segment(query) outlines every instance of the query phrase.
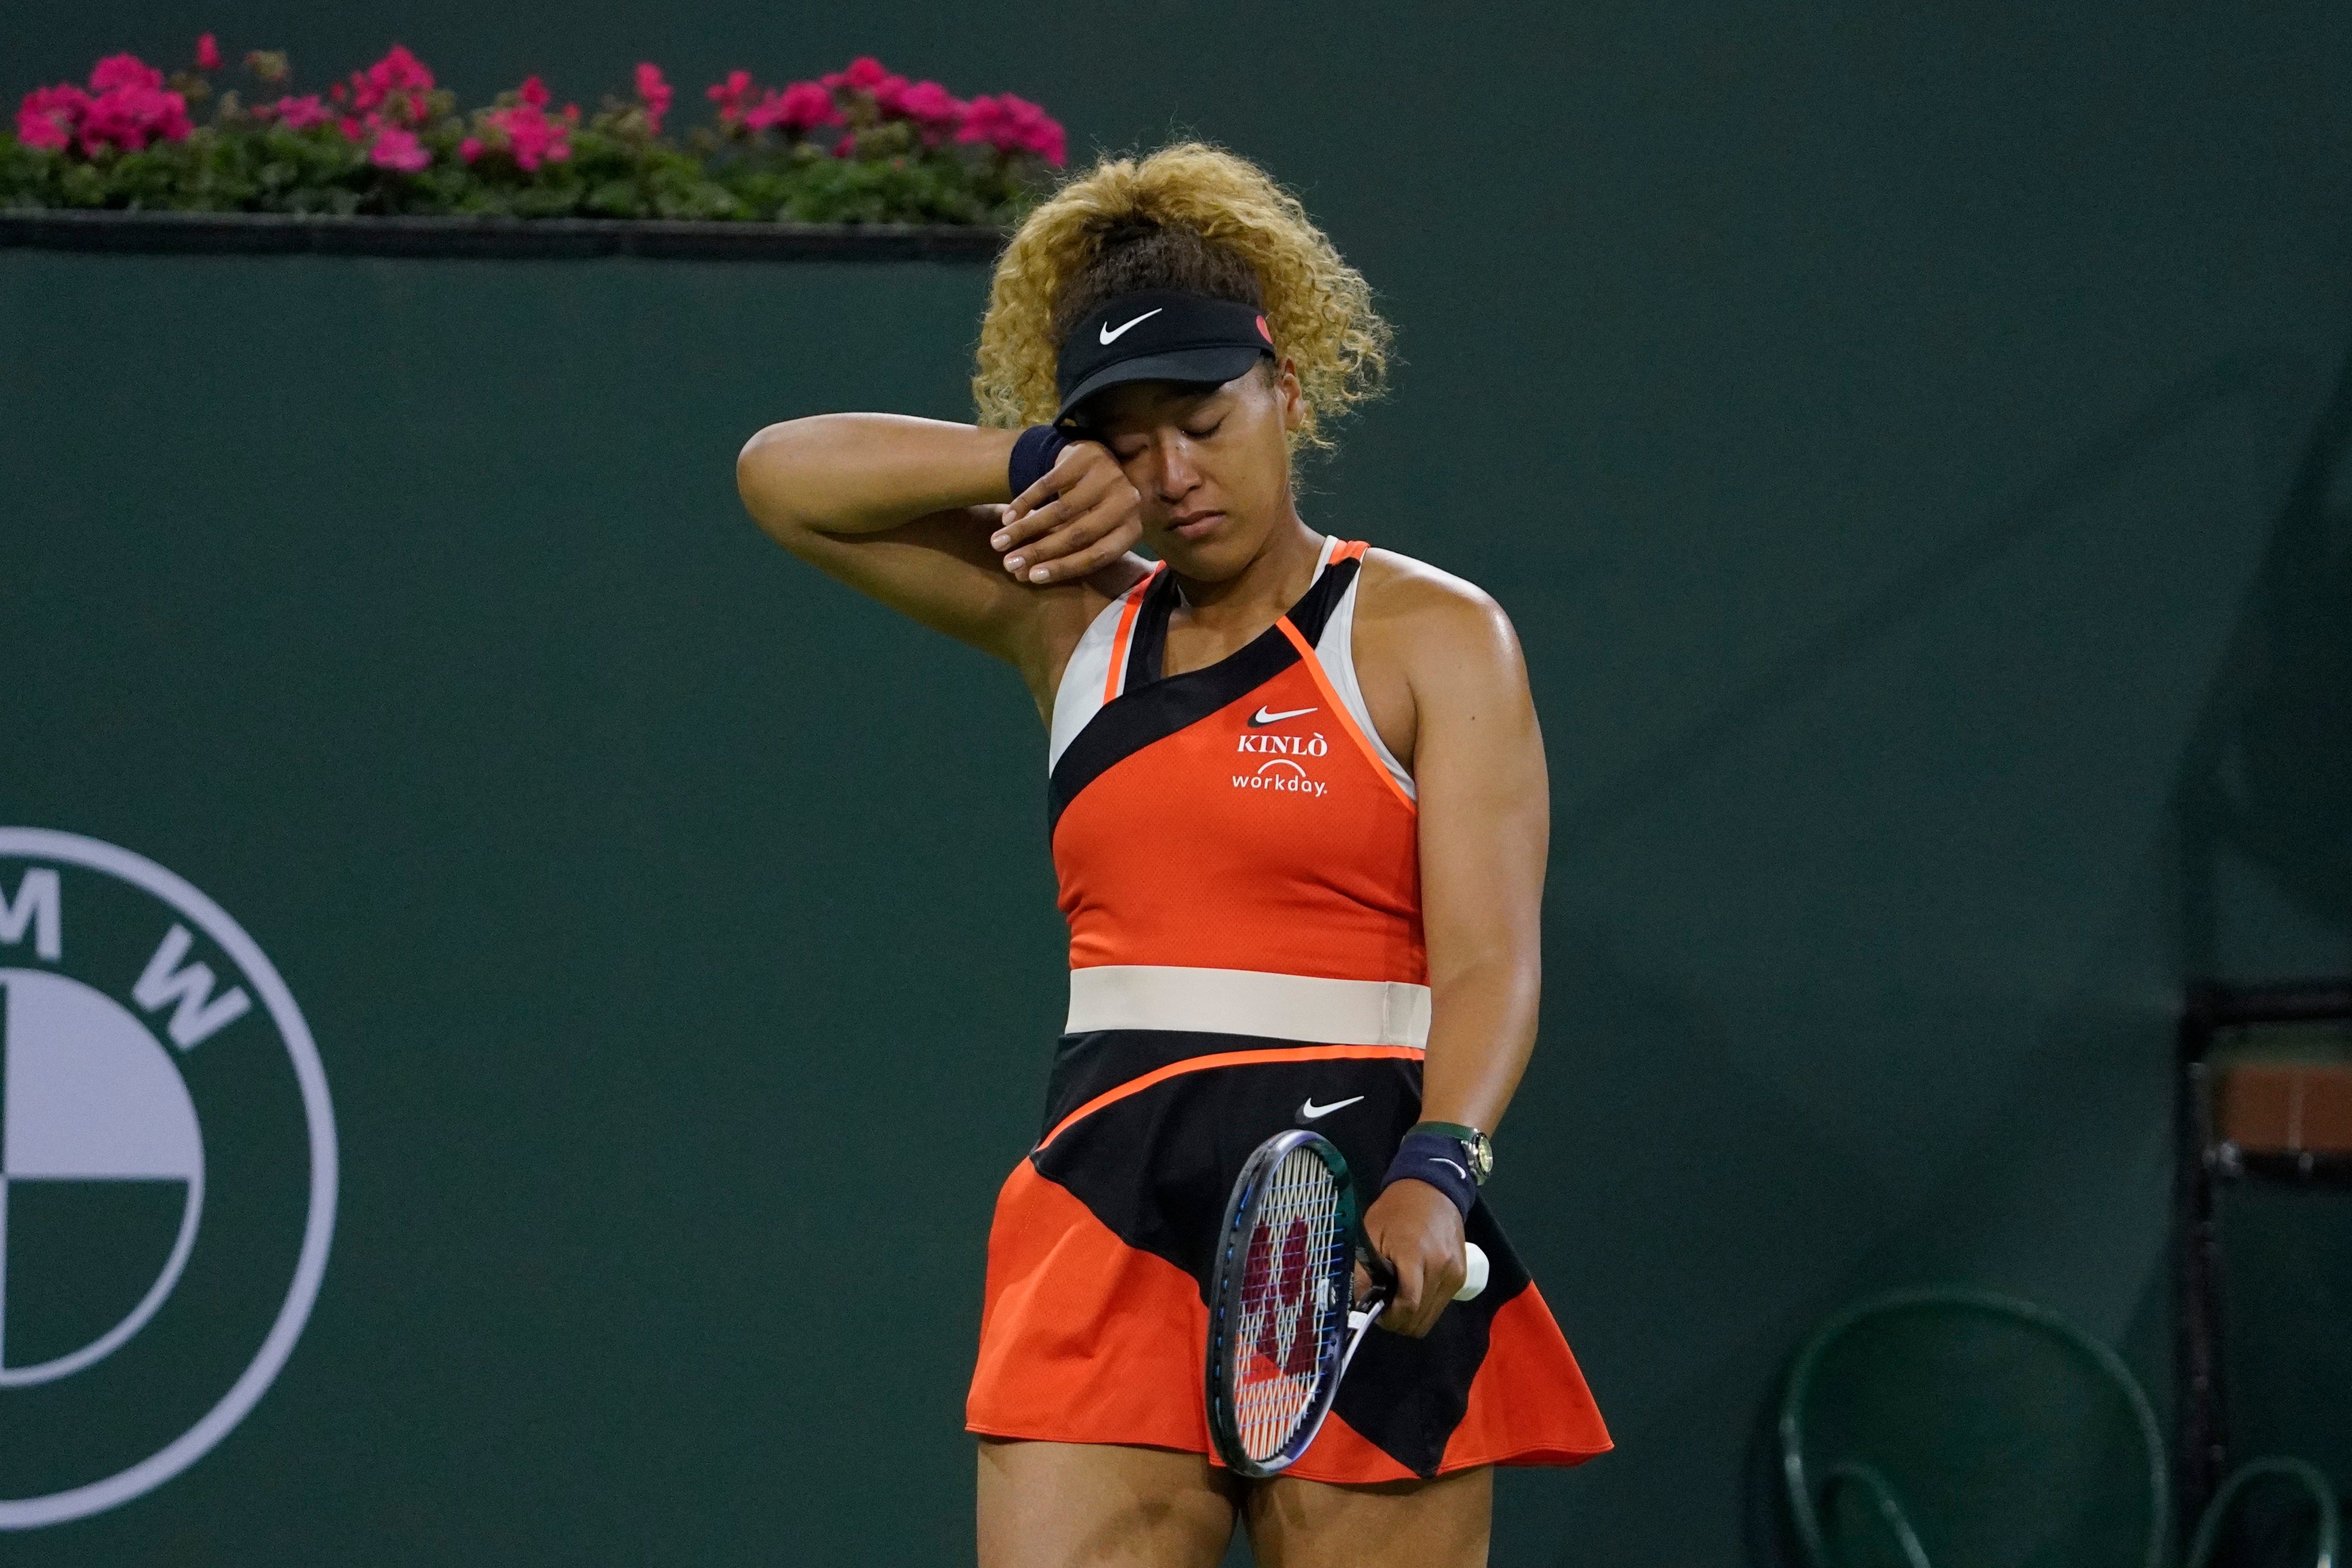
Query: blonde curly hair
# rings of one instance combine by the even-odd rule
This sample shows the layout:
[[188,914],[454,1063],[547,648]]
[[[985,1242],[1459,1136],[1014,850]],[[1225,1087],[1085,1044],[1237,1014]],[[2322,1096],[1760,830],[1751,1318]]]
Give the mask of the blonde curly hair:
[[998,260],[981,333],[972,387],[982,424],[1012,428],[1052,421],[1057,409],[1056,359],[1063,335],[1086,312],[1113,295],[1150,287],[1182,288],[1255,305],[1265,315],[1277,351],[1293,359],[1303,392],[1304,418],[1293,444],[1328,447],[1321,422],[1380,393],[1384,385],[1392,329],[1373,308],[1370,284],[1342,258],[1297,199],[1253,162],[1220,148],[1188,141],[1140,158],[1106,156],[1092,169],[1070,179],[1028,215]]

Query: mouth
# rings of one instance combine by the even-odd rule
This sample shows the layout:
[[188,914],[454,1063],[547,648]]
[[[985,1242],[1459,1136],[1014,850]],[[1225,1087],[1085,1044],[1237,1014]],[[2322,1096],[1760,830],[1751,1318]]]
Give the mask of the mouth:
[[1179,515],[1171,519],[1171,531],[1188,540],[1197,539],[1211,532],[1225,517],[1221,511],[1202,511]]

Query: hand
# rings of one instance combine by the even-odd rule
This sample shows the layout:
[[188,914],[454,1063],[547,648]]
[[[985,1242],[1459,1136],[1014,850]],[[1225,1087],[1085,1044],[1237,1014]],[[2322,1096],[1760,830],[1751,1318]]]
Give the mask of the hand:
[[990,542],[1005,556],[1005,567],[1018,580],[1041,586],[1084,578],[1125,553],[1140,538],[1140,497],[1108,448],[1094,441],[1076,441],[1064,449],[1048,475],[1012,500]]
[[1379,1322],[1381,1327],[1417,1339],[1428,1333],[1466,1278],[1463,1218],[1451,1198],[1425,1182],[1405,1178],[1391,1184],[1367,1211],[1362,1224],[1372,1248],[1396,1271],[1396,1288]]

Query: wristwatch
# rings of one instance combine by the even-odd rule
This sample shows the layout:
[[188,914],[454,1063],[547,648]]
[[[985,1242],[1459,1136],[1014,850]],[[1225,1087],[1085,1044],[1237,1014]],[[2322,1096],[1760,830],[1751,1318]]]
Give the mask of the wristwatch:
[[1475,1183],[1483,1186],[1491,1175],[1494,1160],[1492,1142],[1485,1133],[1465,1124],[1424,1120],[1410,1131],[1434,1133],[1452,1138],[1459,1144],[1464,1153],[1464,1163]]

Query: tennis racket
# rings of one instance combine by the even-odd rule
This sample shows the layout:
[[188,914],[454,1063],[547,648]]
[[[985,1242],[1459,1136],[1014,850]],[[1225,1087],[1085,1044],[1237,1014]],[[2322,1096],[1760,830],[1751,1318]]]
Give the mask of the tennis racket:
[[[1205,1378],[1210,1428],[1220,1457],[1237,1475],[1260,1479],[1278,1474],[1305,1452],[1319,1431],[1355,1352],[1391,1298],[1395,1275],[1364,1239],[1352,1177],[1338,1147],[1313,1131],[1280,1134],[1258,1146],[1243,1167],[1228,1202],[1213,1269]],[[1489,1267],[1484,1251],[1474,1244],[1466,1248],[1467,1278],[1454,1300],[1467,1301],[1485,1289]],[[1354,1296],[1354,1270],[1360,1261],[1372,1283],[1360,1302]]]

